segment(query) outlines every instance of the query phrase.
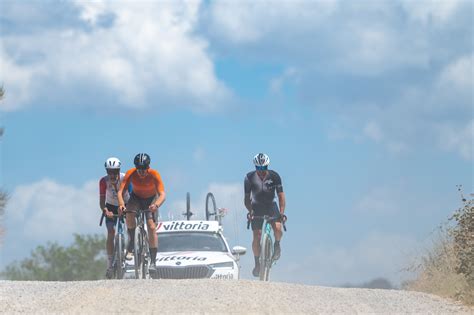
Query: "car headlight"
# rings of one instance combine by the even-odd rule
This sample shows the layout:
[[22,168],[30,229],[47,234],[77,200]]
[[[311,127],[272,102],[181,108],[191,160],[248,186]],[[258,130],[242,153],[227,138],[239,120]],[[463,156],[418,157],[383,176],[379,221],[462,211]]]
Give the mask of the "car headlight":
[[232,268],[234,267],[234,263],[231,261],[227,262],[226,262],[214,264],[210,264],[209,266],[214,269],[217,268]]

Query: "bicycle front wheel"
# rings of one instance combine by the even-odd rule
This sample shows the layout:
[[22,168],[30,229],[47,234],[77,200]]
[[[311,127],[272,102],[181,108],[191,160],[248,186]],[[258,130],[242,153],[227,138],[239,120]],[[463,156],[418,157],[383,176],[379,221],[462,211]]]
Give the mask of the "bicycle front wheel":
[[124,274],[124,268],[123,264],[124,260],[124,240],[123,235],[119,234],[117,234],[115,238],[115,271],[116,279],[122,279]]
[[260,268],[259,279],[262,281],[268,281],[269,279],[269,275],[271,266],[272,248],[272,241],[270,236],[264,231],[262,231],[261,247],[260,256]]
[[140,227],[136,227],[135,231],[134,246],[134,256],[135,278],[138,279],[142,279],[143,259],[142,260],[143,252],[143,238]]
[[147,278],[149,262],[149,243],[147,233],[145,229],[142,229],[141,236],[142,234],[142,241],[143,241],[142,245],[141,262],[142,260],[141,271],[141,276],[142,280]]

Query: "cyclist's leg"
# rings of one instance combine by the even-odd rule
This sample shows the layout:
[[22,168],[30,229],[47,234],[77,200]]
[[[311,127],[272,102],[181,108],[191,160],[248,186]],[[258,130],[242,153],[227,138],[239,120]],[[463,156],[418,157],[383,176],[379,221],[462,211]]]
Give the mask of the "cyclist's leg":
[[[117,218],[115,217],[113,218],[106,218],[107,236],[106,246],[107,254],[107,268],[106,277],[110,279],[113,275],[113,266],[112,266],[114,254],[114,245],[115,231],[115,227],[117,222]],[[117,207],[110,204],[106,204],[106,206],[109,210],[115,214],[117,213]]]
[[[126,213],[126,222],[128,233],[128,238],[129,240],[127,248],[127,259],[131,259],[132,255],[133,255],[134,243],[136,223],[136,214],[134,213]],[[137,211],[139,206],[139,201],[137,196],[132,193],[128,202],[127,206],[127,210],[130,211]]]
[[[253,234],[252,249],[255,257],[259,257],[260,253],[260,246],[261,230],[263,222],[263,219],[253,219],[251,223]],[[254,215],[257,216],[263,216],[262,212],[257,210],[258,209],[254,209]]]
[[[272,227],[274,231],[275,241],[280,241],[282,237],[281,219],[272,222]],[[278,206],[275,202],[273,205],[272,213],[269,215],[273,216],[277,216],[279,217],[281,216],[279,211]]]
[[253,236],[252,247],[253,253],[255,257],[259,257],[260,253],[260,243],[261,233],[261,229],[255,229],[257,230],[253,230]]
[[[106,249],[108,257],[113,257],[114,249],[115,226],[114,220],[112,219],[107,218],[106,220],[107,234]],[[111,261],[109,261],[109,268],[111,264]]]
[[[156,231],[155,233],[156,225],[156,212],[154,213],[147,212],[146,215],[147,226],[149,242],[150,255],[151,261],[151,265],[154,266],[156,261],[156,257],[158,241]],[[158,196],[157,194],[156,196],[149,198],[146,205],[148,207],[157,200]]]
[[[275,241],[274,246],[274,250],[273,259],[277,261],[280,257],[281,252],[280,241],[282,237],[282,236],[281,218],[280,219],[271,223],[274,233]],[[275,202],[273,205],[272,214],[270,215],[281,217],[277,204]]]
[[[253,234],[252,248],[254,256],[255,264],[255,266],[252,272],[252,273],[255,277],[259,277],[260,267],[260,250],[261,252],[260,242],[262,230],[261,230],[263,222],[263,219],[254,219],[251,223]],[[252,205],[254,211],[254,215],[257,216],[261,216],[265,214],[261,210],[261,208],[257,207],[254,205]]]

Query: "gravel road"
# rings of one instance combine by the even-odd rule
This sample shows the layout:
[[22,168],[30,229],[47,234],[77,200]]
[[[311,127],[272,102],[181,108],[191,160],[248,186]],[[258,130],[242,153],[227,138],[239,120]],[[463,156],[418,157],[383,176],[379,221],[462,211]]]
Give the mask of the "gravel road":
[[408,313],[429,314],[474,314],[474,310],[436,296],[420,293],[407,291],[324,287],[272,282],[266,283],[248,280],[232,281],[206,280],[116,280],[102,281],[65,282],[34,282],[0,281],[0,313],[44,313],[79,314],[128,313],[255,313],[269,314],[278,313],[353,313],[404,314]]

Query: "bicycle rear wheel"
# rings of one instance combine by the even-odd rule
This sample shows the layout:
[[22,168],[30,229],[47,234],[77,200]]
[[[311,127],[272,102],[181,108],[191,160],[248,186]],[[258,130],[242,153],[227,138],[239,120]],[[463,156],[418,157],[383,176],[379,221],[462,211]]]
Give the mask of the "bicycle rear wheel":
[[115,238],[115,273],[116,279],[122,279],[124,274],[124,264],[123,266],[124,258],[124,242],[123,235],[121,234],[117,234]]
[[142,260],[143,252],[143,241],[142,237],[141,228],[137,226],[135,230],[134,247],[134,256],[135,278],[138,279],[142,279],[143,259]]
[[259,279],[263,281],[268,281],[269,279],[269,275],[271,266],[272,248],[272,241],[270,236],[264,231],[262,231],[261,247],[260,256],[260,268]]
[[189,221],[192,215],[190,205],[190,194],[191,193],[187,192],[186,197],[186,217],[188,221]]
[[206,219],[207,221],[211,220],[211,217],[213,217],[213,220],[217,220],[218,219],[217,214],[217,210],[216,203],[214,195],[210,192],[209,192],[206,197]]
[[147,278],[149,262],[148,256],[149,258],[149,242],[146,230],[145,229],[141,229],[142,239],[143,243],[142,244],[142,252],[141,259],[142,263],[141,268],[141,276],[142,280]]

